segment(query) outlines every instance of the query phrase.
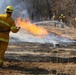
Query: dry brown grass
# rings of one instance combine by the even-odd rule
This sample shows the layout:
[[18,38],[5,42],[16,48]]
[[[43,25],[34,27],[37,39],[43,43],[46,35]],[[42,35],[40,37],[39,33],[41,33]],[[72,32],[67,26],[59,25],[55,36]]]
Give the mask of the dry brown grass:
[[46,24],[45,26],[41,26],[44,27],[46,30],[47,28],[47,31],[56,33],[56,34],[66,37],[73,39],[76,39],[76,29],[65,26],[65,28],[57,27],[56,27],[49,25],[47,26]]

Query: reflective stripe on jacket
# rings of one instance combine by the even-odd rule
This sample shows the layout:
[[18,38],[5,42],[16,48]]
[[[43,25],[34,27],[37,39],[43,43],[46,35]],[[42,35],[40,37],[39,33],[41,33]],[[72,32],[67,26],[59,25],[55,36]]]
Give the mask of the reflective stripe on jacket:
[[8,17],[7,14],[0,14],[0,31],[6,31],[4,32],[0,32],[0,41],[10,42],[9,41],[9,32],[12,31],[14,33],[18,32],[18,30],[15,24],[15,22],[13,18],[12,17]]

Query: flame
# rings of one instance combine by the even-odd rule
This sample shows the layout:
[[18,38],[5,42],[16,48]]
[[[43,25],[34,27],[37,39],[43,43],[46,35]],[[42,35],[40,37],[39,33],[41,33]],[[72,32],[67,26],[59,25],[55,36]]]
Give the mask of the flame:
[[[37,25],[30,22],[29,18],[28,18],[24,20],[20,18],[17,18],[16,24],[27,31],[28,31],[33,34],[37,36],[37,37],[41,37],[40,38],[45,36],[48,35],[48,31],[45,29],[39,26],[37,26]],[[63,35],[56,32],[57,31],[51,31],[50,29],[50,33],[52,33],[56,35],[60,36],[64,38],[68,38],[68,39],[72,40],[72,38],[65,36],[63,36]]]
[[29,18],[25,19],[27,20],[22,20],[21,18],[17,18],[17,23],[16,21],[17,25],[18,25],[22,28],[30,32],[35,35],[40,36],[44,36],[48,34],[47,30],[34,24],[30,22]]

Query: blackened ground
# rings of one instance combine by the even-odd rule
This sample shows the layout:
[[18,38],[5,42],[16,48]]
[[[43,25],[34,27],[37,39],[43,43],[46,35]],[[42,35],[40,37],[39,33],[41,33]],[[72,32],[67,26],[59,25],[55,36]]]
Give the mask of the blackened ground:
[[75,75],[76,73],[76,53],[75,55],[76,51],[76,48],[73,44],[69,49],[68,45],[65,49],[64,47],[54,48],[49,44],[45,44],[33,43],[15,43],[13,44],[9,44],[9,46],[5,56],[4,65],[3,69],[0,70],[0,75],[11,75],[9,74],[14,75],[54,75],[52,74],[59,75]]

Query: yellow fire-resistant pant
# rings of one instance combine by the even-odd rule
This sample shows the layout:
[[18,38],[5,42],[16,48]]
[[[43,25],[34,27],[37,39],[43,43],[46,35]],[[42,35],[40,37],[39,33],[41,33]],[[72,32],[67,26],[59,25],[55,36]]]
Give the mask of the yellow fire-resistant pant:
[[6,42],[0,41],[0,66],[3,64],[4,56],[6,49],[7,51],[8,42]]

